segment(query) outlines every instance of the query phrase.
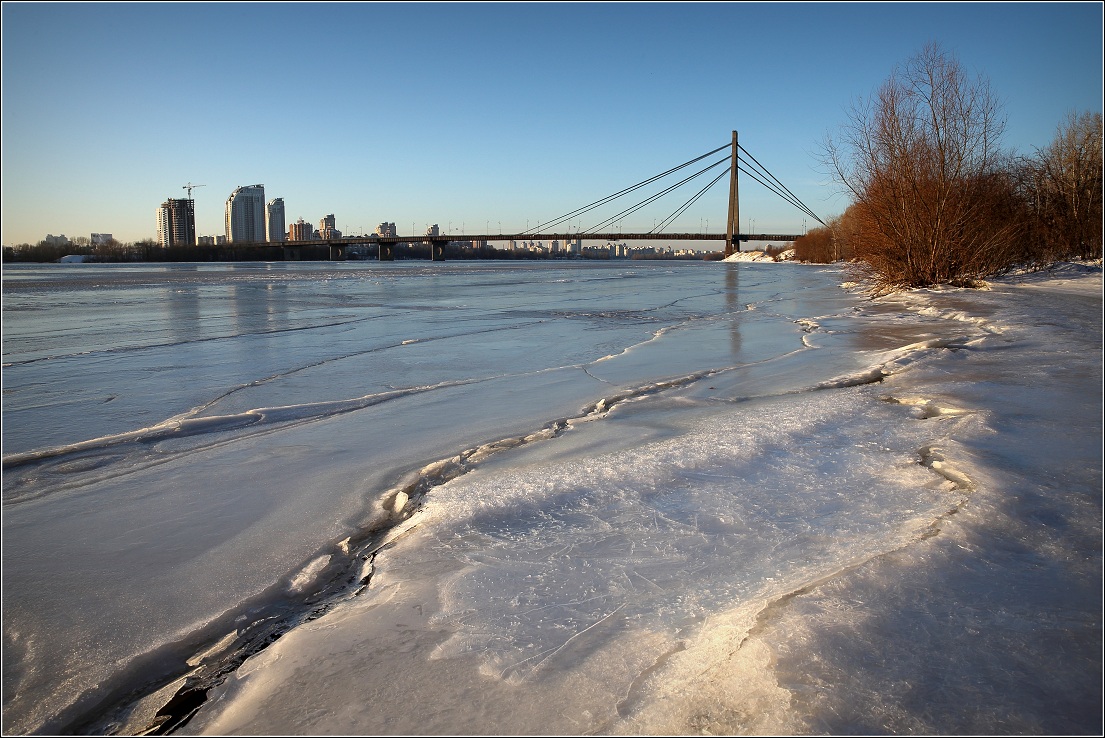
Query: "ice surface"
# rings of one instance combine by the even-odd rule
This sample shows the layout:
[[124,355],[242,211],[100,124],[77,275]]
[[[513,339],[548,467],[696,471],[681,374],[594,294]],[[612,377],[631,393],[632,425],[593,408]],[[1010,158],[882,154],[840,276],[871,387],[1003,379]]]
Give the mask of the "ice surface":
[[[703,384],[616,408],[604,420],[501,459],[433,491],[412,528],[380,562],[369,599],[276,645],[261,670],[231,680],[190,731],[212,733],[284,729],[300,732],[687,733],[896,732],[947,733],[1094,732],[1100,724],[1100,277],[1078,292],[1088,308],[1062,317],[1058,333],[1043,304],[1022,304],[1021,292],[912,295],[897,304],[925,318],[905,344],[864,354],[882,381],[852,386],[848,372],[809,391],[746,400],[721,413]],[[1081,379],[1036,393],[1021,377],[1027,366],[1046,374],[1069,362]],[[348,708],[358,694],[385,695],[389,685],[406,687],[402,710]],[[977,302],[975,312],[930,309],[946,298]],[[924,338],[933,317],[953,321],[942,339]],[[1027,520],[1005,508],[1033,496]],[[1071,487],[1050,481],[1058,471]]]
[[[43,268],[4,272],[4,731],[143,730],[191,674],[211,691],[184,733],[486,733],[1095,732],[1100,726],[1101,430],[1101,270],[996,283],[989,291],[931,290],[873,301],[841,287],[838,269],[786,264],[398,264],[82,269],[80,280]],[[104,296],[118,296],[124,335],[108,331]],[[142,310],[170,294],[183,295],[175,311]],[[71,398],[44,387],[80,386]]]

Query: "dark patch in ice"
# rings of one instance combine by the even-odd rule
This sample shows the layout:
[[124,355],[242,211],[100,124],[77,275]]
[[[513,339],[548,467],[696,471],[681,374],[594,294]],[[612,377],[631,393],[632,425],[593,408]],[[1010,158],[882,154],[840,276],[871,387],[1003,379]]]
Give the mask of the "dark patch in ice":
[[[158,652],[141,657],[115,677],[95,704],[72,708],[67,714],[72,715],[79,709],[81,714],[60,720],[59,734],[117,734],[124,731],[144,735],[168,735],[187,724],[207,701],[210,690],[221,684],[249,658],[263,651],[295,627],[323,616],[337,604],[360,594],[368,585],[372,575],[372,561],[377,553],[390,545],[381,541],[386,529],[377,526],[361,533],[356,550],[334,547],[330,558],[342,558],[322,571],[313,586],[289,597],[286,579],[280,581],[259,597],[222,617],[184,642],[168,645]],[[184,682],[146,725],[129,725],[127,716],[145,700],[182,678]],[[233,641],[221,649],[218,644],[230,633]]]
[[183,688],[155,715],[155,720],[160,719],[161,723],[144,734],[150,735],[164,735],[184,725],[192,718],[207,699],[209,688]]

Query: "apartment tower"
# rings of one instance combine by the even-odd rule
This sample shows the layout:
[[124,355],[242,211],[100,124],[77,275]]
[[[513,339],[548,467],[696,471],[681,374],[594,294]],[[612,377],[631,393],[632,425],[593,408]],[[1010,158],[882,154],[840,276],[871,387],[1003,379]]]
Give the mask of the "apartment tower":
[[158,207],[158,242],[162,247],[183,246],[191,246],[196,244],[196,235],[193,199],[168,199]]
[[285,213],[284,202],[282,198],[274,198],[268,202],[266,209],[266,240],[269,242],[281,242],[286,240],[285,217]]
[[292,241],[305,241],[312,240],[312,233],[313,229],[311,224],[306,222],[300,217],[296,222],[291,224],[289,228],[289,239]]
[[235,189],[226,202],[225,217],[225,230],[227,243],[251,243],[264,242],[266,238],[266,209],[263,183],[250,186],[241,186]]
[[341,239],[342,233],[336,227],[336,219],[334,214],[328,214],[320,220],[318,229],[319,239],[326,240]]

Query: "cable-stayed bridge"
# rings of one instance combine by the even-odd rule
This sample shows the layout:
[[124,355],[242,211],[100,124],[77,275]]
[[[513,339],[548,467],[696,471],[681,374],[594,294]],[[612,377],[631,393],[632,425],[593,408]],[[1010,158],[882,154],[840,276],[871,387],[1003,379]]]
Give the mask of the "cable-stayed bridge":
[[[377,244],[381,261],[393,259],[396,244],[427,244],[431,246],[431,259],[443,259],[449,242],[558,241],[625,241],[636,240],[725,241],[725,257],[739,250],[740,241],[792,241],[800,237],[795,234],[761,233],[739,233],[739,172],[742,172],[822,225],[823,221],[739,144],[737,131],[733,131],[731,142],[631,186],[522,232],[506,233],[437,234],[346,237],[325,241],[290,241],[281,243],[287,254],[299,249],[329,245],[331,254],[341,258],[348,246]],[[728,209],[725,232],[669,232],[665,229],[728,174],[729,182]],[[710,181],[647,232],[624,232],[610,229],[624,218],[711,173],[715,173]],[[695,165],[701,167],[671,185],[620,211],[587,229],[565,228],[566,224],[641,189]],[[702,162],[724,151],[725,155],[702,166]],[[272,247],[277,244],[258,244]]]

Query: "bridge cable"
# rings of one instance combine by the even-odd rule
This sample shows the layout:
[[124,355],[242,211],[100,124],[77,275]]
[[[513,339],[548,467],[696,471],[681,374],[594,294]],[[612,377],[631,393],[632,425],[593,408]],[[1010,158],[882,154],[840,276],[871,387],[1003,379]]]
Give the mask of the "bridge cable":
[[731,144],[726,144],[666,171],[599,200],[527,230],[519,233],[518,235],[524,235],[538,232],[543,228],[552,225],[558,225],[571,218],[589,211],[629,193],[727,148],[731,148]]
[[722,150],[727,147],[723,146],[662,173],[600,200],[571,212],[551,221],[546,222],[524,232],[520,235],[536,232],[549,225],[556,225],[577,215],[587,212],[627,194],[698,161],[712,154]]
[[744,172],[750,177],[754,179],[766,188],[791,204],[803,212],[808,214],[810,218],[823,224],[823,222],[818,215],[808,208],[800,201],[791,199],[781,192],[769,182],[762,180],[755,171],[750,171],[738,165],[737,169]]
[[648,233],[662,233],[665,227],[671,223],[676,218],[684,212],[708,190],[725,176],[729,174],[731,170],[731,165],[723,171],[713,180],[703,188],[673,213],[662,221]]
[[[784,185],[751,154],[738,143],[737,145],[739,150],[744,152],[755,164],[761,170],[769,177],[777,183],[790,197],[789,199],[785,197],[784,198],[801,209],[823,225],[827,225]],[[770,188],[782,197],[783,197],[777,190]],[[738,162],[740,158],[738,153]],[[762,184],[766,184],[761,181]]]
[[663,190],[630,207],[594,226],[583,231],[584,234],[594,233],[599,229],[619,219],[640,209],[650,203],[671,192],[695,178],[715,167],[729,160],[729,156],[711,164],[698,172]]
[[799,201],[790,198],[769,182],[763,180],[757,172],[751,171],[738,165],[738,170],[745,173],[770,191],[777,195],[781,198],[809,215],[816,220],[821,221],[812,211]]
[[770,176],[777,182],[779,181],[764,169],[766,175],[759,172],[749,170],[743,167],[739,166],[740,163],[748,164],[748,161],[742,159],[738,156],[738,170],[744,172],[772,192],[820,222],[819,218],[781,183],[777,186],[765,180],[763,176]]
[[710,165],[679,182],[649,197],[633,206],[614,215],[594,226],[581,232],[582,234],[594,233],[599,229],[615,221],[624,216],[636,211],[694,179],[706,172],[730,160],[728,156]]
[[[791,196],[793,202],[800,203],[800,200],[776,177],[768,170],[749,152],[742,146],[738,144],[738,149],[749,157],[759,170],[769,177]],[[738,161],[740,158],[738,153]]]

